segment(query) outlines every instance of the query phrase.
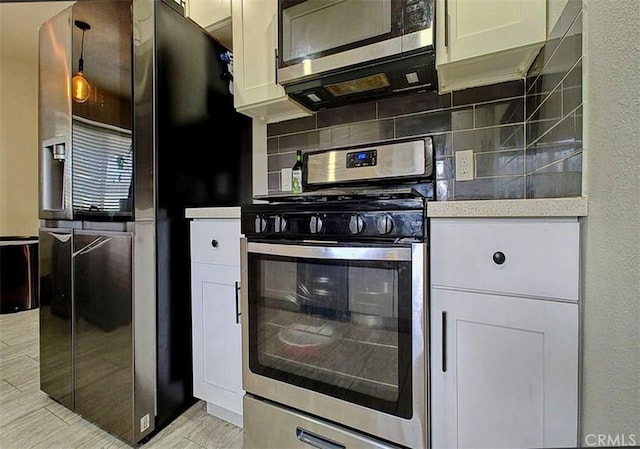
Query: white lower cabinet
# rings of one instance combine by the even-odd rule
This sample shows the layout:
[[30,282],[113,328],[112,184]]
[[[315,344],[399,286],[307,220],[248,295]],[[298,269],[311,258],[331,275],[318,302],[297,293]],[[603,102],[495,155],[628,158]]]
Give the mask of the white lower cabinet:
[[577,379],[578,305],[451,290],[435,290],[432,294],[431,324],[432,340],[431,354],[432,360],[431,380],[432,384],[432,448],[518,448],[575,447],[577,432]]
[[[210,220],[194,220],[191,225],[191,240],[192,330],[193,352],[193,392],[194,396],[207,402],[207,412],[238,426],[242,426],[242,398],[244,394],[242,387],[242,358],[239,291],[240,267],[234,265],[236,257],[217,258],[216,253],[234,252],[234,247],[239,252],[240,224],[238,219],[214,219]],[[212,260],[221,264],[204,263]]]
[[[560,300],[550,298],[552,291],[538,288],[536,284],[557,284],[558,292],[577,291],[578,223],[564,220],[484,220],[480,219],[434,220],[432,226],[430,334],[431,428],[431,448],[511,448],[575,447],[577,443],[578,363],[578,296]],[[545,279],[548,267],[559,260],[576,265],[565,278]],[[538,280],[532,283],[523,283],[520,290],[511,278],[525,269]],[[470,270],[484,273],[482,281],[467,283],[474,275]]]

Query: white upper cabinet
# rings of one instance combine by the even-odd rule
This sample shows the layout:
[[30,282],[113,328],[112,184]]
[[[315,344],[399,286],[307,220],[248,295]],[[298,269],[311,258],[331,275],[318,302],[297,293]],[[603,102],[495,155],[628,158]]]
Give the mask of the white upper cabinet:
[[523,78],[546,38],[546,0],[436,0],[437,47],[436,54],[436,63],[439,81],[439,89],[441,93],[477,86]]
[[310,111],[289,99],[283,88],[277,82],[276,76],[277,22],[277,0],[233,0],[232,6],[234,71],[234,104],[237,111],[256,119],[269,123],[292,119],[312,115]]
[[185,15],[197,23],[226,47],[232,50],[232,33],[231,0],[187,0],[185,7]]

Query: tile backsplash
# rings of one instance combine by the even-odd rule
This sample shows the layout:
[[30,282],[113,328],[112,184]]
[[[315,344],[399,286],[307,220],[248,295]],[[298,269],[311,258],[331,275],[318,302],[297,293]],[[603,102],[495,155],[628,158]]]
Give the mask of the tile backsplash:
[[[555,27],[531,68],[526,79],[462,90],[440,95],[433,91],[363,103],[317,112],[313,116],[267,125],[267,168],[269,193],[281,191],[280,169],[293,166],[297,148],[305,152],[344,146],[374,143],[398,138],[432,136],[435,150],[437,200],[560,197],[581,195],[582,143],[581,0],[570,0]],[[475,179],[471,181],[455,181],[454,152],[462,149],[473,149],[475,161]]]

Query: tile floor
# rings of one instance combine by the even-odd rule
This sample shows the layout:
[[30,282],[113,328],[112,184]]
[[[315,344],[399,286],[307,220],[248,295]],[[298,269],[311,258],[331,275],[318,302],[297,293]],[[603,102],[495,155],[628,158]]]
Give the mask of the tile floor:
[[[85,420],[51,399],[39,389],[39,309],[0,315],[0,449],[7,449],[110,449],[131,448],[127,444]],[[139,448],[144,449],[162,449],[166,448],[187,449],[213,448],[218,449],[242,449],[242,429],[207,414],[205,402],[200,401]]]

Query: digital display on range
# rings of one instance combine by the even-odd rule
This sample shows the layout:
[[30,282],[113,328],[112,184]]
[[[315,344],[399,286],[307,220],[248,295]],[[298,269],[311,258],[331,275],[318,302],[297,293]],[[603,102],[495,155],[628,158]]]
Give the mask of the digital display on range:
[[346,158],[346,168],[352,168],[374,166],[377,164],[377,150],[367,150],[365,151],[360,151],[347,153]]

